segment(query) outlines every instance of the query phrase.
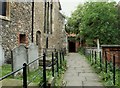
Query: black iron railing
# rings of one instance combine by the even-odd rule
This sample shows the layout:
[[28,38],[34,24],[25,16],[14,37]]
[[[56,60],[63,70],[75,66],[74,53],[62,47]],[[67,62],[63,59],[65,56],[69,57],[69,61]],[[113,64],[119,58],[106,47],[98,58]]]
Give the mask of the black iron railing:
[[[86,55],[84,55],[88,57],[91,64],[91,65],[95,65],[98,66],[94,68],[96,68],[100,67],[99,70],[100,70],[99,73],[101,72],[105,72],[106,73],[106,77],[105,80],[106,82],[109,78],[113,79],[111,80],[114,86],[115,84],[116,86],[117,81],[116,83],[117,80],[119,84],[120,83],[119,79],[120,81],[120,77],[116,78],[119,73],[120,75],[120,73],[115,72],[117,71],[120,72],[120,66],[119,68],[120,64],[119,66],[117,66],[118,62],[117,64],[116,59],[119,57],[117,55],[113,54],[111,54],[106,51],[104,53],[104,58],[101,51],[99,52],[98,52],[94,50],[90,50],[90,53]],[[110,61],[107,56],[109,54],[110,54],[111,58],[110,59]],[[108,79],[108,77],[107,74],[110,75]],[[109,74],[111,71],[112,75]]]
[[[7,78],[12,75],[13,75],[21,70],[23,70],[23,75],[22,73],[23,77],[22,80],[23,78],[23,88],[27,88],[30,83],[34,80],[35,80],[35,78],[39,75],[43,75],[42,78],[43,76],[43,80],[40,86],[41,87],[46,88],[47,84],[47,80],[46,73],[47,72],[46,67],[51,67],[52,74],[53,78],[55,76],[55,72],[59,73],[59,69],[62,65],[62,63],[64,60],[64,51],[63,50],[57,51],[55,48],[55,50],[51,52],[52,60],[52,62],[50,64],[46,65],[46,57],[50,55],[45,52],[48,50],[44,49],[43,51],[43,55],[39,57],[35,60],[27,64],[28,63],[23,63],[23,66],[19,69],[10,73],[6,75],[1,78],[0,79],[1,82],[2,80]],[[43,66],[42,64],[43,68],[43,71],[40,72],[31,79],[33,80],[28,81],[27,77],[29,73],[26,71],[28,71],[27,67],[40,59],[41,58],[43,58]],[[56,68],[54,67],[56,64]],[[56,70],[58,71],[55,71]]]

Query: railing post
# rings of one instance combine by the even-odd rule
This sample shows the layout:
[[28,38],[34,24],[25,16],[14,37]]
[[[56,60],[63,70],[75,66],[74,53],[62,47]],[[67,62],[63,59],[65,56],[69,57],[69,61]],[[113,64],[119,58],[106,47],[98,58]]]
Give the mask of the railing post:
[[61,49],[59,53],[60,57],[60,69],[62,66],[62,62],[61,53]]
[[95,53],[95,64],[97,64],[97,59],[96,50]]
[[64,51],[62,51],[62,52],[63,62],[64,60]]
[[91,58],[92,52],[90,49],[90,61],[91,63]]
[[120,86],[120,69],[118,69],[118,86]]
[[54,49],[54,52],[56,52],[56,49]]
[[113,55],[113,83],[115,86],[115,55]]
[[92,51],[92,59],[93,57],[93,49]]
[[57,62],[57,71],[59,77],[59,65],[58,56],[58,52],[56,52],[56,56]]
[[102,56],[101,55],[102,55],[100,51],[99,55],[100,54],[100,68],[102,72]]
[[52,51],[52,75],[54,78],[54,53]]
[[105,71],[107,74],[107,54],[105,50]]
[[43,52],[43,81],[44,85],[43,83],[43,88],[46,88],[46,54],[47,53]]
[[93,49],[92,52],[91,64],[93,64]]
[[23,65],[23,88],[27,88],[27,64],[25,62]]

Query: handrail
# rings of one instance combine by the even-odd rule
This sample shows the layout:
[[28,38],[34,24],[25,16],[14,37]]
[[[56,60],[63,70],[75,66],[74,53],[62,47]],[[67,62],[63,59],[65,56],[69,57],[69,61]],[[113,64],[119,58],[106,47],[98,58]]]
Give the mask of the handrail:
[[26,65],[28,66],[38,60],[40,60],[38,59],[43,57],[43,55],[41,56],[29,63]]
[[[57,68],[56,69],[58,74],[59,72],[59,64],[60,64],[61,67],[62,63],[63,62],[59,63],[59,61],[60,59],[60,61],[64,60],[64,56],[61,56],[65,54],[63,52],[61,49],[60,52],[60,57],[58,57],[58,52],[60,51],[56,51],[56,48],[55,50],[54,48],[55,51],[52,51],[51,54],[52,58],[52,62],[50,64],[46,65],[46,56],[47,56],[51,55],[46,53],[48,52],[43,52],[43,55],[38,57],[36,57],[38,58],[34,60],[29,63],[24,63],[22,67],[17,70],[10,73],[6,75],[1,78],[0,77],[0,81],[1,81],[6,78],[10,76],[23,69],[23,88],[27,88],[28,85],[40,75],[43,74],[43,79],[42,86],[45,88],[46,88],[46,67],[52,67],[52,75],[54,78],[54,73],[55,69],[54,71],[54,66],[55,64]],[[35,75],[32,77],[33,78],[29,80],[31,81],[28,81],[27,76],[28,75],[27,72],[27,66],[31,65],[31,64],[40,59],[41,58],[43,58],[43,70],[41,73],[40,71]]]
[[[10,76],[23,69],[25,67],[23,66],[17,70],[10,73],[0,78],[0,82],[1,81],[6,78]],[[43,56],[43,55],[37,58],[37,59],[32,61],[33,62],[28,63],[27,66],[28,66],[38,60],[40,60],[38,59],[44,57]]]
[[8,74],[0,78],[0,82],[1,81],[6,78],[8,77],[21,70],[25,67],[23,65],[21,68]]

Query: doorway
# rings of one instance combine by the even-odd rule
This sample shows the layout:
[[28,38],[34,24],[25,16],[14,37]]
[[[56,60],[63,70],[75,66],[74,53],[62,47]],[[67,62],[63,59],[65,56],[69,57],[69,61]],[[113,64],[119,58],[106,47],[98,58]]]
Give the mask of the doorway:
[[76,52],[76,43],[72,41],[69,41],[69,52]]

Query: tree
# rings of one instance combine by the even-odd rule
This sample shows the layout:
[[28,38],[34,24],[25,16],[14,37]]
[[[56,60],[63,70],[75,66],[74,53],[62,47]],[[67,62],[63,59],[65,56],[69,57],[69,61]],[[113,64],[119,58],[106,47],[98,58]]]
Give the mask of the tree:
[[[98,39],[100,39],[100,43],[103,44],[120,44],[119,37],[120,33],[120,29],[118,29],[118,21],[119,23],[118,16],[117,7],[115,2],[109,2],[105,1],[107,2],[88,2],[83,5],[82,6],[77,8],[78,9],[74,11],[70,19],[69,21],[68,19],[68,24],[72,24],[67,26],[72,27],[72,29],[75,29],[79,30],[79,34],[78,32],[75,33],[78,33],[82,38],[86,40],[87,43],[91,42],[93,45],[93,40]],[[75,31],[77,30],[73,30]]]
[[82,5],[80,5],[82,4],[78,5],[77,9],[73,12],[71,17],[67,19],[66,31],[69,33],[73,33],[78,34],[80,32],[79,27],[79,23],[81,23],[81,19],[82,15],[81,17],[82,13],[81,15],[82,8]]
[[110,44],[108,43],[113,44],[118,43],[115,38],[118,36],[118,29],[117,25],[118,23],[117,14],[118,16],[117,12],[117,8],[114,6],[117,5],[113,2],[107,3],[109,2],[89,2],[91,3],[87,3],[84,5],[83,14],[81,21],[80,30],[81,30],[80,33],[85,39],[92,39],[92,40],[97,38],[100,39],[102,44]]

